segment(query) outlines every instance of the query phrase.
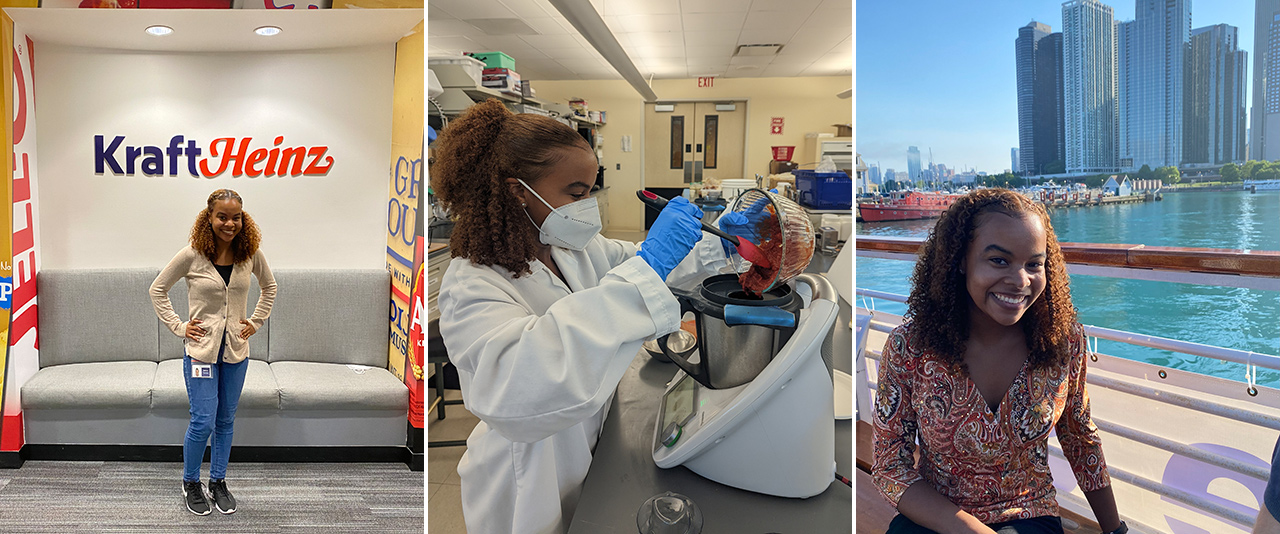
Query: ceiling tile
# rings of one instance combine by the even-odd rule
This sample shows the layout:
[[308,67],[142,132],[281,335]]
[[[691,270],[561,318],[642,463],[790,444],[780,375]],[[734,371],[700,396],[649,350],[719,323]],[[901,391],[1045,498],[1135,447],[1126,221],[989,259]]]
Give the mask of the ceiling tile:
[[684,13],[746,13],[752,5],[752,0],[686,0],[681,3],[681,8]]
[[820,7],[814,11],[812,15],[806,21],[802,28],[806,29],[835,30],[841,30],[846,33],[851,33],[853,24],[853,14],[851,5],[843,8],[836,8]]
[[731,58],[727,56],[722,56],[719,57],[687,58],[686,63],[689,67],[699,66],[720,66],[727,67]]
[[533,47],[541,49],[550,48],[565,48],[580,47],[580,44],[573,35],[563,34],[565,35],[542,35],[520,36],[523,40]]
[[556,60],[596,59],[602,57],[593,50],[586,49],[579,47],[573,47],[571,48],[544,48],[540,50],[549,57]]
[[604,6],[603,15],[608,16],[654,14],[674,14],[680,12],[679,0],[603,0]]
[[610,69],[587,71],[579,74],[583,80],[600,80],[621,79],[621,76],[617,72]]
[[753,10],[748,13],[743,25],[744,30],[765,29],[788,30],[793,33],[799,29],[812,13],[812,9],[806,10],[765,11]]
[[700,57],[728,57],[733,55],[736,50],[736,45],[730,44],[725,45],[709,45],[695,46],[693,45],[685,47],[687,57],[693,58]]
[[614,33],[676,32],[683,31],[680,14],[653,14],[651,15],[612,16],[603,17],[607,24]]
[[441,20],[457,20],[456,18],[446,12],[442,9],[438,9],[434,8],[428,10],[428,20],[432,21]]
[[735,56],[730,58],[730,66],[736,66],[749,65],[760,66],[767,65],[773,62],[777,56]]
[[542,17],[540,18],[523,18],[524,22],[540,34],[547,35],[562,35],[572,33],[553,18],[549,17]]
[[[526,51],[537,51],[518,36],[487,36],[472,38],[473,41],[482,45],[486,51],[501,51],[517,59]],[[434,36],[430,40],[434,41]]]
[[738,39],[738,44],[787,44],[795,35],[797,30],[777,29],[744,29]]
[[850,35],[830,32],[811,32],[801,31],[781,50],[780,55],[791,55],[802,54],[813,55],[815,58],[831,50],[845,40]]
[[805,64],[782,61],[776,61],[764,69],[763,75],[767,77],[785,77],[798,76],[809,64]]
[[736,45],[740,31],[736,30],[729,31],[716,31],[684,32],[684,39],[686,47],[693,46],[731,45]]
[[730,78],[746,78],[761,77],[763,72],[762,68],[758,66],[731,66],[728,71],[726,71],[723,77]]
[[456,36],[469,37],[474,37],[487,35],[484,32],[472,25],[459,20],[438,20],[431,22],[428,26],[428,36],[432,39],[439,37],[452,37]]
[[824,72],[828,75],[841,73],[852,69],[852,56],[844,53],[837,53],[833,54],[828,54],[820,57],[808,67],[808,70],[820,70]]
[[540,1],[536,0],[497,0],[513,12],[519,17],[524,19],[545,17],[549,16],[548,9],[555,13],[555,9],[545,2],[545,0]]
[[674,47],[654,46],[634,46],[626,50],[629,56],[635,58],[686,58],[686,53],[685,48],[681,46]]
[[430,41],[433,48],[444,50],[454,54],[466,51],[470,52],[481,51],[484,48],[474,41],[464,37],[442,37],[436,38],[432,37]]
[[657,47],[670,48],[679,48],[683,49],[685,45],[683,33],[677,32],[665,32],[661,33],[636,33],[626,34],[627,44],[623,47],[630,47],[640,50]]
[[746,18],[746,12],[740,13],[687,13],[682,16],[683,26],[683,32],[727,32],[731,30],[737,33],[742,26]]
[[518,18],[516,14],[501,4],[495,1],[455,0],[431,0],[429,10],[442,10],[452,16],[459,19],[502,18]]
[[794,11],[810,13],[822,3],[822,0],[753,0],[751,11]]

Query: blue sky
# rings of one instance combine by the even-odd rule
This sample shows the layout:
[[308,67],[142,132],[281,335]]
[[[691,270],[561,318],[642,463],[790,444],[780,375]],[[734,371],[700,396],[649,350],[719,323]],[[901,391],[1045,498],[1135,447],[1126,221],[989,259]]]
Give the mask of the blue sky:
[[[1061,1],[1033,0],[958,1],[952,0],[864,0],[856,2],[856,148],[866,162],[905,172],[907,147],[919,146],[925,166],[932,146],[934,161],[951,167],[998,173],[1010,167],[1010,149],[1017,146],[1017,116],[1014,43],[1018,29],[1033,20],[1047,24],[1055,31],[1061,31]],[[1253,0],[1200,0],[1192,3],[1192,29],[1222,23],[1238,27],[1240,48],[1249,52],[1249,79],[1253,76]],[[1135,1],[1102,2],[1112,7],[1117,21],[1133,20]]]

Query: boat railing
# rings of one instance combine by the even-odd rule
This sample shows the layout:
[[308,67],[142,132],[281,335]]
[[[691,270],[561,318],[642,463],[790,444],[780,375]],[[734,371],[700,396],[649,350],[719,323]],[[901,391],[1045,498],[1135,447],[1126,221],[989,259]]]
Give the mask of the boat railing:
[[[1069,273],[1142,280],[1280,290],[1280,252],[1079,243],[1061,243]],[[1257,397],[1256,367],[1280,370],[1280,356],[1215,346],[1085,324],[1085,334],[1089,339],[1092,360],[1119,361],[1116,357],[1098,354],[1096,340],[1100,339],[1245,365],[1247,395]],[[1155,401],[1280,432],[1280,417],[1271,410],[1252,410],[1204,396],[1188,395],[1170,389],[1093,374],[1087,376],[1088,384]],[[1266,482],[1270,473],[1262,467],[1094,416],[1094,422],[1101,431]],[[1253,525],[1254,517],[1212,499],[1167,485],[1113,464],[1108,469],[1114,478],[1209,514],[1242,525]],[[856,236],[856,255],[862,257],[914,261],[924,239]],[[860,327],[888,334],[903,318],[875,310],[875,299],[906,304],[908,296],[858,287],[854,293],[860,300]],[[859,416],[867,417],[868,393],[876,388],[866,369],[865,358],[879,362],[879,352],[859,345],[856,355]],[[1059,446],[1049,445],[1051,455],[1065,459]],[[1268,388],[1269,398],[1275,398],[1275,391]]]

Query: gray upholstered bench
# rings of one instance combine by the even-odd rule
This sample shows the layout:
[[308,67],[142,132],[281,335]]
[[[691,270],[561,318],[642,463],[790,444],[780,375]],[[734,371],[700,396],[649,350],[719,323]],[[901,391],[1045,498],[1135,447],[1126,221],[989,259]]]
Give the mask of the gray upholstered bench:
[[[271,317],[250,340],[250,360],[236,421],[235,445],[269,447],[405,447],[408,389],[387,370],[388,330],[386,311],[390,296],[389,274],[381,270],[279,270],[273,271],[279,287]],[[28,445],[84,445],[181,446],[189,416],[182,366],[183,342],[156,319],[147,291],[159,269],[41,271],[39,280],[41,338],[40,369],[21,389]],[[175,309],[185,317],[187,301],[185,281],[180,281],[169,293]],[[255,278],[249,297],[250,308],[256,303],[259,292]]]

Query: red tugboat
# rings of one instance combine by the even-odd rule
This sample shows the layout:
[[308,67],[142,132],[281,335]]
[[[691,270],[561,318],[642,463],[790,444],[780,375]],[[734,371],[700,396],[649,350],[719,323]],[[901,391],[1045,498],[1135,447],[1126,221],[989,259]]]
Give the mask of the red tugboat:
[[858,204],[858,220],[868,222],[875,222],[937,218],[957,199],[963,195],[928,192],[911,191],[903,196],[899,193],[887,200],[875,202],[863,202]]

